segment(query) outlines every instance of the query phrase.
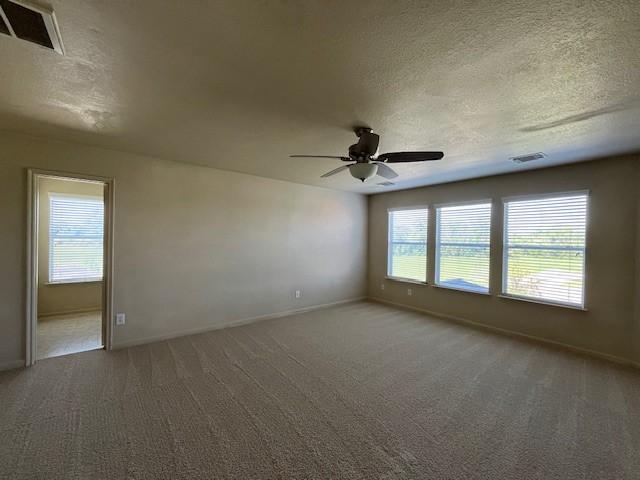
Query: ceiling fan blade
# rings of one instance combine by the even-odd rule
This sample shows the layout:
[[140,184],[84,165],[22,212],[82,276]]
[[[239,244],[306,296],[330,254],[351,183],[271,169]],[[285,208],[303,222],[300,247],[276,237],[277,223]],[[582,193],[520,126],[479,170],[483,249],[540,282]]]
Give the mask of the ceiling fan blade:
[[344,161],[348,161],[352,160],[349,157],[339,156],[314,155],[290,155],[290,158],[321,158],[334,159],[338,159]]
[[378,165],[377,175],[378,175],[387,179],[392,179],[398,177],[398,174],[392,169],[385,164],[381,162],[372,162]]
[[351,166],[349,165],[344,165],[342,166],[337,168],[326,173],[322,175],[321,174],[321,178],[325,178],[336,174],[340,172],[349,168]]
[[439,160],[444,157],[444,153],[435,151],[432,152],[428,151],[423,152],[399,152],[385,153],[380,155],[377,160],[387,163],[418,162]]

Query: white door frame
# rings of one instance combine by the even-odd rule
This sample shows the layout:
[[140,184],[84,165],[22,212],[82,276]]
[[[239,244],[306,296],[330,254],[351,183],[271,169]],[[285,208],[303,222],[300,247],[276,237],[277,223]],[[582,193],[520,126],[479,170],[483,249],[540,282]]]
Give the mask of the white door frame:
[[113,288],[113,229],[114,207],[114,179],[112,178],[64,172],[36,169],[27,169],[27,244],[26,267],[27,271],[26,298],[26,335],[25,366],[31,366],[37,361],[36,333],[37,325],[38,257],[39,179],[43,177],[66,179],[74,179],[102,183],[104,187],[104,200],[105,204],[104,227],[103,284],[102,333],[103,343],[106,350],[112,350]]

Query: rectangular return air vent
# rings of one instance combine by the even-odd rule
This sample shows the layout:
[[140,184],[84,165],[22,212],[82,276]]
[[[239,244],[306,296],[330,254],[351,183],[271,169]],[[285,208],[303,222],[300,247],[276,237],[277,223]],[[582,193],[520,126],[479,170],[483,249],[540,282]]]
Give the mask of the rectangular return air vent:
[[61,54],[64,54],[63,46],[54,13],[51,11],[39,6],[19,0],[0,0],[0,32],[17,38],[31,42],[55,51]]
[[541,152],[519,156],[515,157],[511,157],[511,160],[516,163],[524,163],[545,158],[546,156],[544,153]]

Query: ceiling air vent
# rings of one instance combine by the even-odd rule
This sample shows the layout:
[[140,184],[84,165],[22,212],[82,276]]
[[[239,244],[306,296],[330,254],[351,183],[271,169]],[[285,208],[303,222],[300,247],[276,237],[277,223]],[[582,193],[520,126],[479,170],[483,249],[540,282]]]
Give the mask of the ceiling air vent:
[[384,187],[396,185],[392,182],[386,181],[384,181],[376,184],[379,186],[384,186]]
[[532,161],[541,159],[546,157],[545,153],[540,152],[536,153],[519,156],[510,158],[513,162],[518,163],[524,163]]
[[53,11],[47,9],[36,5],[17,0],[0,0],[0,33],[4,33],[11,36],[37,44],[64,55],[63,47],[56,20]]

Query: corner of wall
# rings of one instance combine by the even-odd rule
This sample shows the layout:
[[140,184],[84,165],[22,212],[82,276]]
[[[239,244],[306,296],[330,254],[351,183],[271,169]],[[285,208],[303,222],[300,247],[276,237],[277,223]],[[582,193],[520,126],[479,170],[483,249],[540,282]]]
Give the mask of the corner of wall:
[[[471,321],[491,327],[624,359],[640,365],[640,187],[640,158],[636,155],[609,158],[550,168],[390,192],[369,196],[368,281],[367,296]],[[379,291],[376,283],[385,277],[386,240],[383,226],[386,208],[414,204],[434,204],[491,197],[495,199],[509,196],[567,191],[591,188],[597,201],[594,217],[599,223],[591,228],[594,244],[599,246],[588,267],[591,278],[607,279],[599,284],[590,283],[593,302],[589,310],[581,313],[501,299],[496,295],[490,300],[427,287],[415,287],[419,294],[407,298],[407,289],[401,284],[383,281],[384,292]],[[497,293],[501,288],[501,262],[492,265]],[[501,234],[496,233],[497,244],[492,237],[492,256],[501,260],[499,249]],[[617,245],[613,255],[605,249],[613,244]],[[620,199],[624,199],[624,208],[620,208]],[[630,264],[629,257],[635,257]]]
[[632,354],[636,362],[640,364],[640,160],[636,160],[636,198],[636,214],[635,237],[636,241],[635,258],[635,286],[634,290],[635,294],[634,311],[634,327],[635,335],[632,336],[633,345],[631,347]]

